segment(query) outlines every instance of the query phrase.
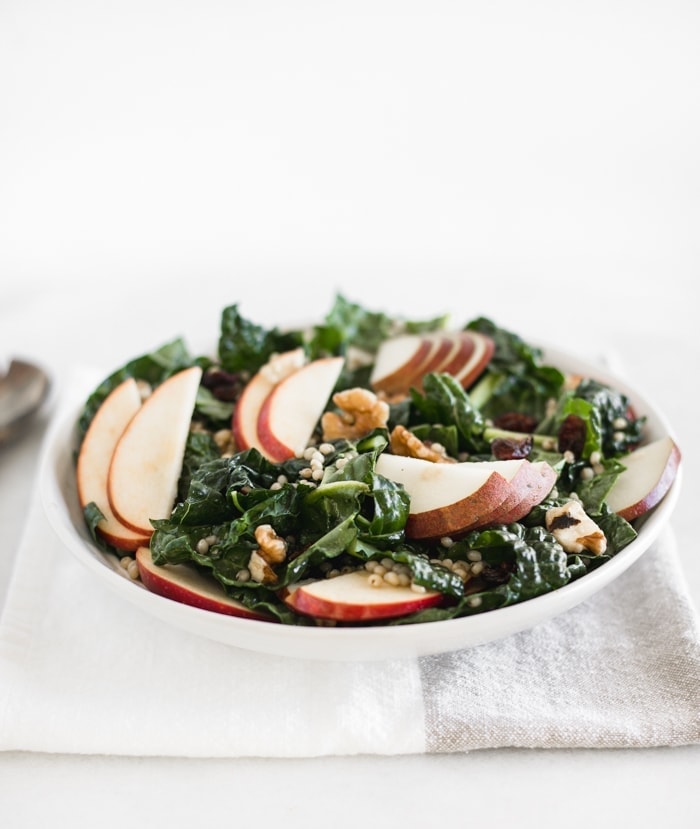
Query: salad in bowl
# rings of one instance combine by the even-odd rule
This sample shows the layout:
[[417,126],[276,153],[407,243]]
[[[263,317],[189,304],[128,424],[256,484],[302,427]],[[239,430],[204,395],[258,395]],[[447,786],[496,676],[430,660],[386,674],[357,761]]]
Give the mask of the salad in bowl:
[[127,363],[102,381],[83,404],[76,426],[75,484],[79,506],[93,545],[119,561],[124,575],[167,600],[259,624],[306,628],[392,628],[473,618],[565,590],[606,566],[636,542],[641,527],[667,495],[680,471],[681,453],[672,435],[658,428],[648,435],[647,416],[624,389],[576,366],[576,371],[488,318],[479,317],[451,326],[447,316],[409,321],[366,308],[338,295],[324,319],[305,328],[268,328],[244,317],[236,304],[223,308],[215,356],[192,355],[181,337]]

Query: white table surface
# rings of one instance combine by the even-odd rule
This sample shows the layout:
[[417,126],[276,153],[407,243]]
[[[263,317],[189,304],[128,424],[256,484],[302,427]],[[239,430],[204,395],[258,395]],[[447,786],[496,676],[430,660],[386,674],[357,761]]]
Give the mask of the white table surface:
[[[686,475],[673,522],[691,597],[700,608],[700,566],[695,529],[698,497],[697,300],[690,294],[700,272],[700,56],[700,7],[689,2],[492,4],[387,2],[299,3],[42,2],[0,4],[0,361],[12,355],[37,359],[51,371],[56,395],[75,364],[109,368],[182,332],[206,342],[216,334],[220,309],[233,301],[260,322],[302,318],[327,308],[336,289],[369,306],[411,314],[451,312],[458,321],[484,313],[519,332],[594,357],[611,354],[630,382],[661,407],[673,425],[684,453]],[[3,827],[165,825],[283,819],[285,826],[436,825],[454,818],[482,825],[690,827],[700,825],[699,746],[655,750],[483,751],[465,755],[222,760],[61,756],[14,752],[0,754],[0,822]],[[0,602],[4,600],[32,484],[48,409],[21,441],[0,450]]]

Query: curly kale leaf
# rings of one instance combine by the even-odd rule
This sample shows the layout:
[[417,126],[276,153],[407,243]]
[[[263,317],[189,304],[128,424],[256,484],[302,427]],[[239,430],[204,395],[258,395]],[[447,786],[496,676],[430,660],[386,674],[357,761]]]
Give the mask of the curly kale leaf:
[[[412,430],[416,424],[421,435],[425,432],[424,424],[431,424],[432,435],[441,435],[444,439],[447,448],[457,443],[457,448],[474,453],[489,451],[489,443],[483,437],[485,422],[481,413],[472,404],[467,394],[458,381],[451,375],[430,373],[423,379],[423,393],[411,389],[411,398],[414,412],[411,416]],[[452,431],[437,432],[435,424],[439,424],[443,429]]]
[[485,417],[495,417],[505,412],[515,411],[528,412],[539,418],[544,417],[548,399],[558,397],[565,380],[563,373],[557,368],[542,363],[542,350],[527,343],[516,334],[498,326],[488,318],[480,317],[467,324],[466,329],[476,331],[489,337],[495,342],[495,350],[482,378],[469,392]]
[[[596,409],[600,423],[601,437],[601,448],[605,457],[617,457],[628,452],[641,441],[643,428],[646,418],[637,418],[633,415],[629,398],[624,394],[592,379],[584,379],[575,390],[576,397],[585,400]],[[623,421],[627,424],[623,428],[619,428]]]
[[237,304],[226,307],[222,312],[218,348],[219,359],[223,368],[230,372],[247,371],[252,374],[265,364],[273,353],[287,351],[302,345],[303,339],[302,333],[298,331],[284,332],[275,327],[269,328],[255,324],[241,315]]

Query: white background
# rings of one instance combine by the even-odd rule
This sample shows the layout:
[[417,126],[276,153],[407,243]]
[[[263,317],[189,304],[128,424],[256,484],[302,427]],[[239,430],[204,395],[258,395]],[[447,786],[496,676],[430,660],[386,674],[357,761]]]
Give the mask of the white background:
[[[458,322],[483,313],[522,333],[592,356],[614,351],[634,382],[662,407],[676,426],[686,460],[686,483],[674,520],[691,591],[700,598],[700,566],[694,542],[698,344],[694,287],[700,268],[700,6],[695,2],[446,2],[178,2],[1,0],[0,5],[0,360],[17,353],[43,361],[58,382],[77,362],[111,367],[186,330],[207,343],[216,333],[220,309],[233,301],[260,322],[302,318],[326,311],[336,290],[371,307],[428,316],[449,310]],[[493,752],[442,758],[342,758],[320,761],[193,761],[0,755],[0,813],[4,827],[52,825],[52,814],[73,818],[73,825],[120,826],[135,813],[183,827],[191,821],[280,818],[288,824],[348,826],[370,816],[375,823],[412,826],[439,819],[516,820],[523,826],[619,825],[632,812],[636,825],[697,826],[697,750],[683,749],[630,752]],[[39,430],[0,457],[1,586],[4,596],[36,457]]]

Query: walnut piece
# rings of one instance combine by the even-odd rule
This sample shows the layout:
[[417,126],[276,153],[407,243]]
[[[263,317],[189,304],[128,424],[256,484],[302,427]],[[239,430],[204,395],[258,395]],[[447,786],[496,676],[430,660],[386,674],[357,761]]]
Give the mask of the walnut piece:
[[261,584],[275,584],[278,580],[277,575],[268,562],[260,555],[259,551],[253,551],[248,562],[248,569],[253,580]]
[[362,437],[376,428],[384,428],[388,421],[390,410],[388,403],[378,398],[376,394],[364,388],[358,387],[338,392],[332,398],[333,402],[340,412],[324,412],[321,422],[324,442],[339,439],[354,439]]
[[271,585],[276,583],[278,579],[272,565],[281,563],[285,560],[287,552],[287,544],[285,540],[276,534],[272,526],[268,524],[262,524],[255,528],[255,539],[260,547],[252,552],[248,564],[248,568],[252,579],[258,583]]
[[397,455],[417,458],[437,463],[451,463],[456,461],[446,455],[444,447],[432,448],[438,444],[431,445],[425,443],[409,430],[398,424],[392,431],[390,437],[390,447],[392,452]]
[[580,502],[576,500],[572,500],[561,506],[552,508],[547,511],[545,518],[546,527],[554,536],[567,553],[580,553],[586,550],[597,555],[605,552],[607,545],[606,537],[595,522],[588,516]]
[[285,540],[276,534],[273,528],[270,524],[262,524],[255,528],[255,538],[259,546],[258,554],[269,564],[276,564],[285,561],[287,550],[287,544]]

